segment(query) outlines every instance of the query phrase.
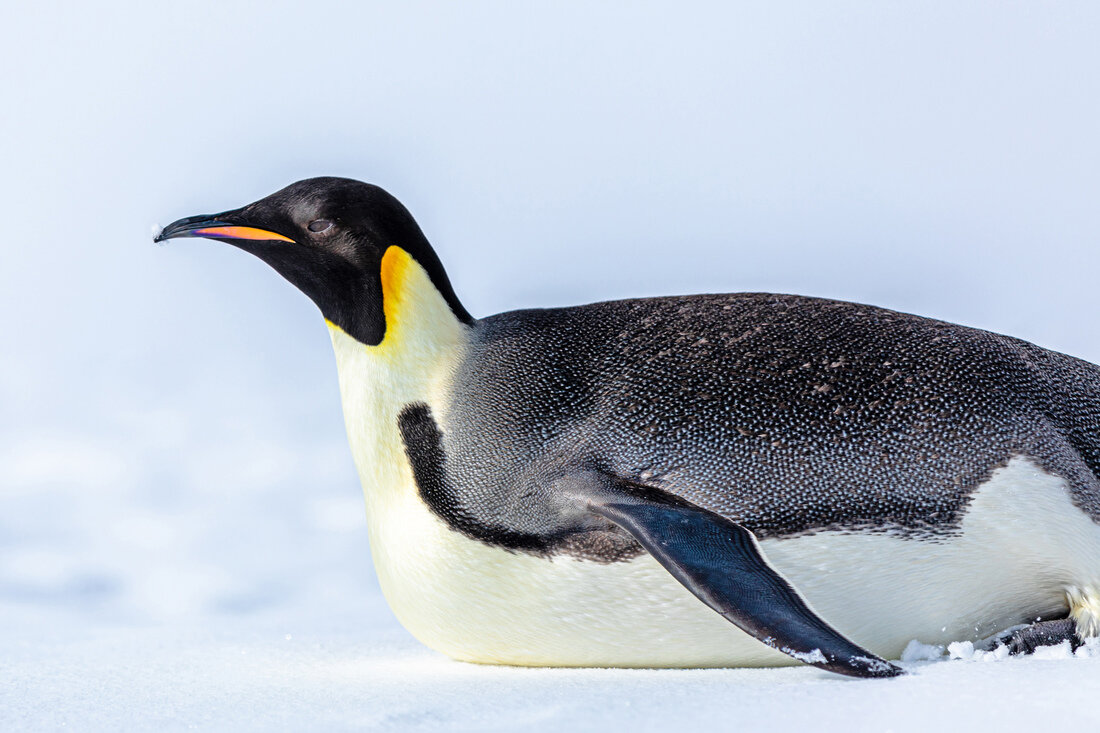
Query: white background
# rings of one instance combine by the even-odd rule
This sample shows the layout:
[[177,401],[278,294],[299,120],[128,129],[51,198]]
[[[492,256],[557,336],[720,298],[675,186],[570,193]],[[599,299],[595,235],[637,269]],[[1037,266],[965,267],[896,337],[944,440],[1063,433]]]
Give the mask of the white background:
[[[182,216],[237,207],[305,176],[343,175],[381,184],[408,205],[437,249],[464,304],[475,314],[630,296],[737,290],[793,292],[868,302],[1017,335],[1094,361],[1100,360],[1100,80],[1100,9],[1093,3],[942,2],[938,3],[246,3],[30,3],[0,9],[0,226],[0,643],[0,720],[6,727],[354,727],[429,729],[653,725],[668,719],[803,724],[905,729],[947,716],[980,715],[1009,727],[1044,720],[1094,724],[1100,712],[1074,696],[1083,676],[1100,683],[1098,660],[929,665],[893,687],[855,687],[812,670],[635,673],[492,670],[444,662],[401,632],[379,595],[369,560],[361,496],[346,447],[328,336],[313,305],[258,261],[224,244],[193,240],[153,246],[150,228]],[[853,720],[841,710],[879,700]]]

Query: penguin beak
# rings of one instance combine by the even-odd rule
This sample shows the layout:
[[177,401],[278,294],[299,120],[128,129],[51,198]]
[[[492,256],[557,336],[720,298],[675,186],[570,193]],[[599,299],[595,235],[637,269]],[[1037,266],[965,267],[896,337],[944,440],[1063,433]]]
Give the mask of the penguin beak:
[[169,225],[154,237],[154,242],[162,242],[169,239],[185,237],[200,237],[204,238],[261,241],[281,241],[294,243],[294,240],[281,234],[260,228],[238,225],[226,220],[224,215],[202,215],[183,218]]

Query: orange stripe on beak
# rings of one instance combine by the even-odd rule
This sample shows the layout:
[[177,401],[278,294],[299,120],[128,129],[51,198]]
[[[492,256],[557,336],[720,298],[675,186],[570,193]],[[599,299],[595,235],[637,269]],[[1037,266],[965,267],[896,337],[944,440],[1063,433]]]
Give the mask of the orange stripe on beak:
[[204,237],[227,238],[258,241],[267,240],[283,241],[292,243],[295,241],[280,234],[257,228],[240,226],[218,226],[193,230],[192,233],[197,236]]

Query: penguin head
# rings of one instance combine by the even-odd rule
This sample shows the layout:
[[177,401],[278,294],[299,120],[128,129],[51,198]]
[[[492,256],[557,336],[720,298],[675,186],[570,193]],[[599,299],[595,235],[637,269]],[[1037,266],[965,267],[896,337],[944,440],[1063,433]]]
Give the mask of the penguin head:
[[300,181],[244,207],[216,214],[186,217],[170,224],[155,237],[156,242],[182,237],[200,237],[223,240],[262,259],[314,301],[326,319],[367,346],[380,344],[386,333],[381,276],[382,260],[389,248],[397,246],[422,266],[459,321],[469,323],[472,319],[459,302],[439,261],[413,217],[398,200],[379,187],[345,178],[320,177]]

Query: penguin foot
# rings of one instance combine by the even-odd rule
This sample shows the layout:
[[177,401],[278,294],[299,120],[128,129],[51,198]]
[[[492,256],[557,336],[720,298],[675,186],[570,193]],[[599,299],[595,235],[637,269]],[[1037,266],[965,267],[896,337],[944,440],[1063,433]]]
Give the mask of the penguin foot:
[[997,644],[1003,644],[1007,647],[1011,656],[1032,654],[1038,647],[1056,645],[1068,640],[1071,645],[1071,649],[1075,650],[1083,644],[1078,635],[1075,621],[1071,618],[1037,622],[1023,628],[1008,632],[997,638]]

